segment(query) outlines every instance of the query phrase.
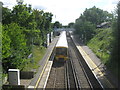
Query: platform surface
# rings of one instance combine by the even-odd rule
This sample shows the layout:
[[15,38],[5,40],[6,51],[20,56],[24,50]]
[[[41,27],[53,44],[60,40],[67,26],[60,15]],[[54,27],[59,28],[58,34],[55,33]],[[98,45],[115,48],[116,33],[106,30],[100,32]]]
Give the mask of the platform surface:
[[[113,85],[114,84],[109,81],[111,80],[107,80],[109,79],[105,76],[109,75],[109,72],[107,72],[106,66],[102,63],[100,59],[95,55],[89,47],[81,43],[79,39],[78,41],[78,37],[76,40],[76,37],[72,36],[70,36],[74,39],[73,40],[79,51],[82,55],[89,67],[92,71],[95,77],[99,80],[101,85],[105,88],[117,88]],[[117,78],[116,81],[117,83]]]
[[29,85],[28,84],[28,88],[36,88],[38,86],[39,82],[39,78],[41,78],[44,67],[45,69],[45,64],[46,66],[51,55],[55,45],[56,45],[56,41],[57,42],[59,37],[57,37],[53,39],[52,43],[49,44],[51,45],[49,45],[43,58],[42,57],[42,61],[41,59],[39,63],[40,66],[38,70],[38,71],[34,77],[31,81]]

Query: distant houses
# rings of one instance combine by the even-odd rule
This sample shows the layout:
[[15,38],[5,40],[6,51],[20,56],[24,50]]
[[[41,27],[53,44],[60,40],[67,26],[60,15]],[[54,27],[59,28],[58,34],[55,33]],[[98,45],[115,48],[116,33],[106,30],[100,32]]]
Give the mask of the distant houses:
[[98,24],[96,28],[109,28],[111,26],[111,22],[104,22],[99,25]]

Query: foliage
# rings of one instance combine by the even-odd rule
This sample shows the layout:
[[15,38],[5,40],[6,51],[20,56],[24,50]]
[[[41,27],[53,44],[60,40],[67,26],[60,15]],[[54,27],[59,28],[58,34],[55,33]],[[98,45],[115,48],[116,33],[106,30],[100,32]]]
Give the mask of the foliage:
[[85,43],[90,40],[93,36],[95,32],[94,33],[95,27],[95,25],[88,21],[83,22],[79,21],[77,23],[76,21],[75,28],[76,29],[75,33],[80,35],[79,36],[82,40],[83,38]]
[[34,44],[39,46],[42,45],[42,41],[41,37],[42,39],[41,35],[40,30],[24,30],[24,34],[26,35],[27,43],[28,47],[29,46]]
[[8,31],[4,29],[4,25],[3,27],[2,30],[3,28],[2,35],[2,49],[3,47],[2,52],[2,58],[6,58],[10,56],[11,52],[10,54],[10,45],[11,41],[9,36],[8,35]]
[[120,0],[117,6],[117,10],[115,11],[117,11],[114,16],[112,20],[112,28],[110,29],[102,29],[96,30],[96,33],[97,35],[89,41],[88,46],[95,52],[98,57],[100,57],[100,58],[106,65],[108,69],[109,67],[110,72],[111,70],[113,74],[119,78],[120,78],[120,70],[119,72],[120,66],[119,67],[120,52],[119,54],[120,50],[120,40],[119,42],[120,38],[120,24],[119,26],[120,22]]
[[118,73],[120,73],[118,70],[119,68],[117,60],[118,56],[116,48],[117,45],[115,43],[115,38],[113,32],[115,31],[111,28],[107,28],[109,29],[99,29],[95,31],[97,31],[97,35],[96,35],[89,41],[87,45],[92,49],[92,50],[101,60],[107,67],[111,72],[113,72],[114,75],[118,76]]
[[62,27],[62,23],[61,25],[59,21],[56,21],[53,26],[53,28],[61,28]]
[[33,53],[32,52],[32,57],[28,59],[27,63],[23,69],[23,71],[29,71],[34,69],[34,71],[41,65],[37,63],[39,63],[39,62],[42,58],[45,53],[46,49],[45,47],[38,47],[40,46],[33,45],[32,51]]
[[[17,5],[14,7],[13,8],[11,15],[12,13],[12,22],[14,22],[23,27],[26,27],[28,23],[29,22],[27,22],[30,15],[29,10],[27,6],[28,5]],[[23,20],[23,18],[24,18],[24,19]]]
[[113,46],[112,41],[113,43],[114,39],[112,32],[113,34],[113,30],[110,28],[106,29],[100,29],[96,30],[97,32],[96,31],[97,35],[96,35],[89,41],[87,45],[91,48],[102,61],[106,64],[107,64],[110,58],[110,57],[112,50]]
[[97,25],[105,21],[111,21],[112,19],[112,14],[111,14],[106,11],[100,10],[102,9],[96,8],[95,6],[89,9],[87,9],[82,13],[84,14],[80,14],[82,15],[77,19],[76,20],[75,24],[74,25],[75,30],[76,29],[75,33],[78,33],[81,38],[84,39],[85,43],[87,43],[95,34],[95,29]]
[[[108,65],[113,72],[114,74],[115,72],[116,76],[117,74],[120,79],[120,70],[119,72],[120,66],[119,67],[120,60],[119,62],[120,58],[120,46],[119,48],[120,44],[120,2],[119,0],[117,7],[117,11],[116,9],[117,13],[116,11],[116,16],[113,20],[112,29],[114,30],[113,35],[115,39],[112,43],[113,43],[113,47],[111,55],[111,58],[108,64]],[[115,68],[112,68],[113,67]]]
[[11,10],[7,8],[3,7],[2,8],[2,22],[3,24],[7,24],[11,23],[12,19],[11,21]]
[[[120,52],[120,50],[120,46],[119,48],[120,44],[120,40],[119,42],[120,38],[120,0],[117,6],[117,12],[118,16],[117,23],[117,30],[118,34],[117,35],[118,47],[118,52]],[[119,57],[118,61],[120,58],[120,53],[119,53],[118,57],[119,55],[118,59]]]
[[[0,22],[0,62],[2,62],[2,24]],[[2,65],[0,63],[0,69],[1,67],[0,71],[1,73],[2,67],[1,69]]]
[[2,61],[4,69],[7,70],[9,68],[23,68],[19,66],[21,66],[21,64],[25,64],[25,60],[24,57],[26,57],[27,53],[27,49],[26,44],[25,35],[24,35],[22,30],[21,27],[20,28],[17,24],[13,23],[12,24],[6,25],[4,26],[3,31],[3,38],[2,42],[3,40],[2,50],[3,48],[2,53]]
[[51,27],[50,24],[52,20],[52,16],[53,16],[51,13],[47,12],[42,15],[44,16],[46,21],[45,22],[45,30],[50,30]]
[[42,46],[46,39],[46,34],[50,32],[51,32],[52,29],[51,29],[52,13],[46,12],[45,12],[42,10],[32,9],[31,5],[24,4],[22,3],[18,3],[18,5],[16,5],[12,8],[14,9],[9,9],[5,7],[2,7],[2,21],[3,25],[2,40],[2,60],[3,68],[5,72],[10,68],[18,68],[22,70],[27,63],[28,58],[27,60],[28,55],[32,52],[32,47],[33,45]]
[[73,28],[74,27],[74,23],[72,22],[68,24],[68,28]]
[[89,9],[86,9],[83,14],[83,16],[82,14],[80,18],[84,18],[82,19],[85,20],[92,22],[92,23],[97,25],[102,23],[103,22],[112,20],[112,14],[111,14],[106,11],[100,10],[102,9],[96,8],[95,6]]

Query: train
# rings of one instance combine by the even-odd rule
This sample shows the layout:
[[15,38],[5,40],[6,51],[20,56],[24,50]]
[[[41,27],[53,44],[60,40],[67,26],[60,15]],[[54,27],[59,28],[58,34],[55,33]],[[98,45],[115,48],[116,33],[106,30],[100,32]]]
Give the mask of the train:
[[66,31],[62,31],[59,37],[59,39],[55,47],[55,60],[62,61],[68,60],[68,44],[66,35]]

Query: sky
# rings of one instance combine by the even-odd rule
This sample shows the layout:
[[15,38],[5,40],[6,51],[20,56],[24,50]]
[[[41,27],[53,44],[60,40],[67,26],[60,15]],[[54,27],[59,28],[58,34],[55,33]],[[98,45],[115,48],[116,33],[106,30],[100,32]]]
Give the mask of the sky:
[[[55,21],[59,21],[59,22],[63,24],[61,25],[68,25],[68,23],[75,22],[76,19],[80,17],[80,15],[84,12],[86,8],[88,9],[94,7],[92,6],[96,6],[98,8],[102,9],[111,13],[112,11],[113,13],[119,0],[23,0],[24,2],[24,4],[31,4],[32,6],[32,8],[37,9],[44,10],[46,12],[51,12],[53,14],[53,18],[52,22],[54,23]],[[17,4],[16,0],[0,0],[1,1],[3,2],[4,6],[4,7],[8,7],[8,8],[12,9],[13,6],[17,5]]]

